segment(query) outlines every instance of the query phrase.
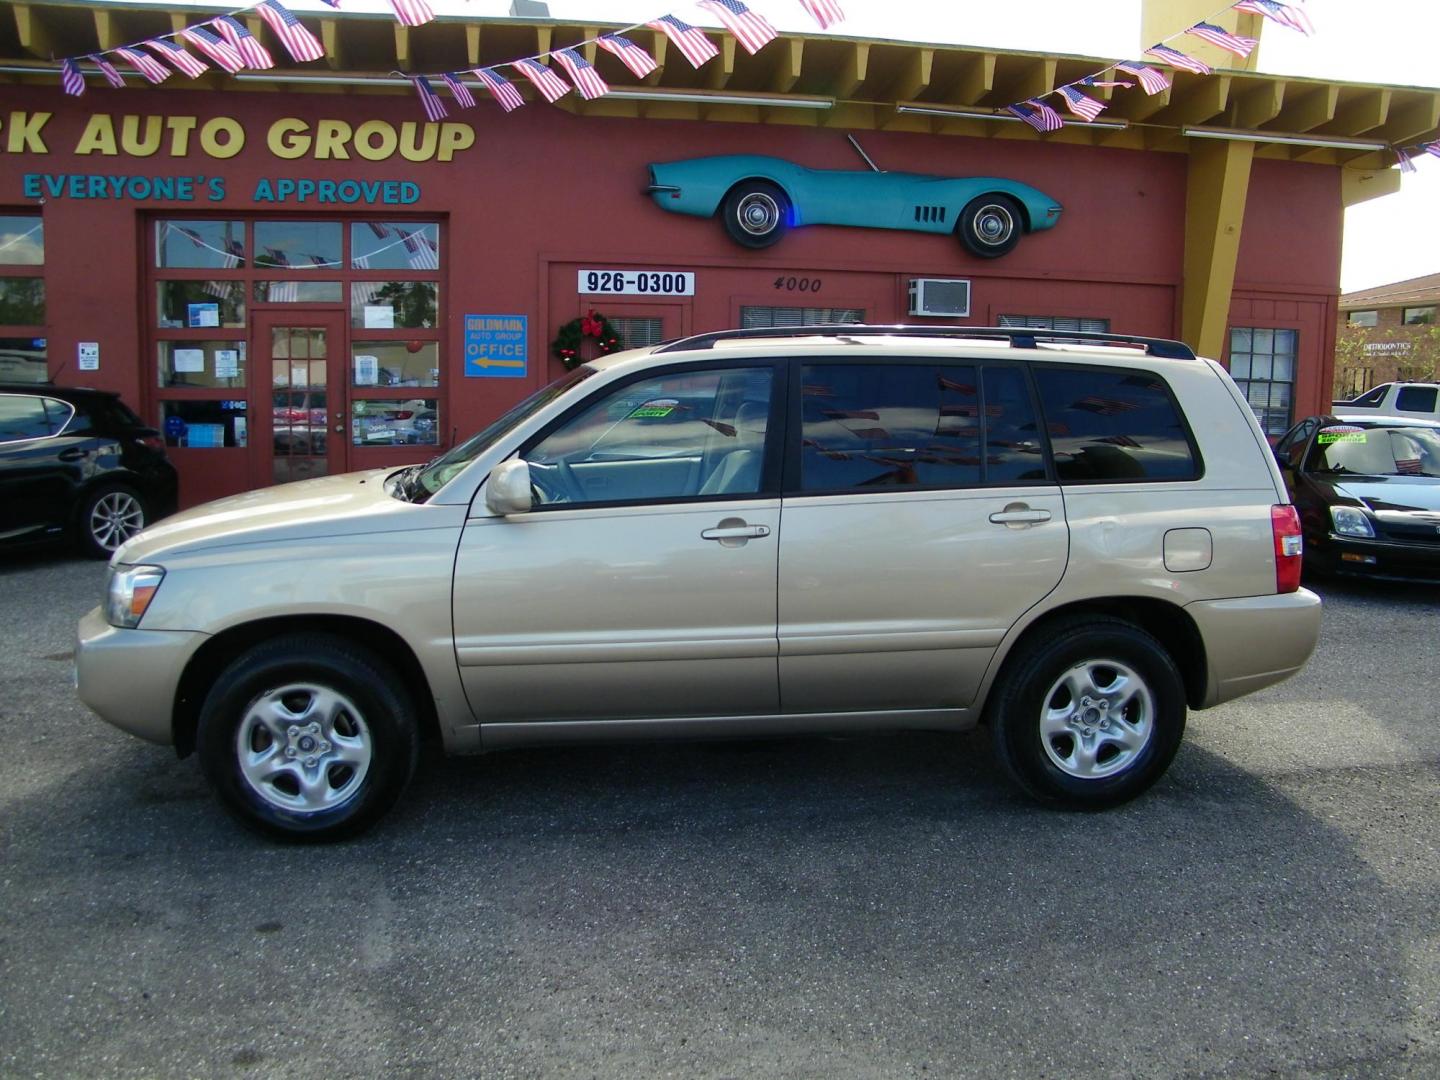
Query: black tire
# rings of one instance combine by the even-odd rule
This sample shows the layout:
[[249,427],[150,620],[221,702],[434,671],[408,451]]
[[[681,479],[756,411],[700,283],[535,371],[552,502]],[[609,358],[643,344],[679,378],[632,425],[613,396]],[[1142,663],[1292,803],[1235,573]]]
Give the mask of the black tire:
[[731,239],[742,246],[753,249],[766,248],[778,242],[788,229],[791,218],[790,200],[779,187],[767,181],[753,180],[741,182],[731,189],[722,204],[721,215],[725,230]]
[[141,495],[134,489],[126,485],[110,483],[95,488],[88,492],[77,508],[75,523],[75,539],[81,551],[90,558],[109,559],[120,546],[149,523],[149,512]]
[[[268,836],[288,841],[327,842],[351,837],[368,828],[394,804],[414,773],[419,743],[414,706],[393,669],[370,650],[340,638],[319,634],[287,636],[256,646],[233,661],[215,681],[200,711],[196,747],[202,769],[224,806],[245,825]],[[284,740],[274,735],[278,728],[287,732]],[[242,737],[249,755],[242,758]]]
[[[1186,722],[1185,692],[1180,674],[1160,643],[1137,626],[1117,619],[1096,616],[1075,618],[1053,623],[1021,645],[992,693],[988,713],[997,754],[1018,785],[1037,799],[1080,809],[1100,809],[1126,802],[1144,792],[1164,774],[1179,747]],[[1095,690],[1077,699],[1066,682]],[[1139,681],[1123,685],[1115,680],[1123,675]],[[1122,695],[1133,687],[1139,688],[1121,703]]]
[[968,203],[961,212],[957,226],[957,233],[962,244],[969,253],[982,258],[997,258],[1010,252],[1018,243],[1025,230],[1025,218],[1019,204],[1007,195],[981,195]]

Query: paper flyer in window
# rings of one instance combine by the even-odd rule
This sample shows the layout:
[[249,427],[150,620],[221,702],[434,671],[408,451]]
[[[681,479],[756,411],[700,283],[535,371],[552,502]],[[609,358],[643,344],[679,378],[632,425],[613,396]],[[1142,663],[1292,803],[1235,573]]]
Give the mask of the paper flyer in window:
[[203,349],[175,349],[173,353],[173,361],[174,371],[178,373],[203,373],[205,369],[205,353]]

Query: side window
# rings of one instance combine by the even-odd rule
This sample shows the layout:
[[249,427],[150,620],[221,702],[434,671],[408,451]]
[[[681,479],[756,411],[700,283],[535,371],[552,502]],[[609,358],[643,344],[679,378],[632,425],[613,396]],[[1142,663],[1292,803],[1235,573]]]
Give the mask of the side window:
[[983,372],[986,446],[984,482],[989,485],[1046,480],[1043,444],[1034,407],[1023,372],[1019,368],[986,367]]
[[0,395],[0,442],[11,442],[50,436],[53,432],[48,419],[44,403],[41,398],[21,395]]
[[1303,423],[1293,430],[1289,437],[1276,446],[1276,452],[1292,467],[1298,468],[1305,450],[1306,445],[1317,425],[1317,421],[1310,420]]
[[81,433],[90,426],[86,421],[86,417],[69,403],[51,398],[44,399],[50,433],[61,434],[74,416],[75,421],[69,434]]
[[1035,373],[1058,474],[1061,483],[1139,480],[1188,480],[1199,476],[1197,458],[1168,387],[1158,376],[1144,372],[1035,366]]
[[1400,389],[1397,394],[1396,407],[1397,411],[1417,411],[1431,413],[1436,412],[1437,398],[1440,388],[1432,387],[1408,386]]
[[1374,388],[1362,395],[1354,401],[1354,405],[1369,407],[1377,407],[1381,405],[1392,384],[1387,383]]
[[678,373],[641,380],[607,391],[524,453],[540,505],[651,501],[693,497],[751,496],[760,493],[773,378],[769,367]]

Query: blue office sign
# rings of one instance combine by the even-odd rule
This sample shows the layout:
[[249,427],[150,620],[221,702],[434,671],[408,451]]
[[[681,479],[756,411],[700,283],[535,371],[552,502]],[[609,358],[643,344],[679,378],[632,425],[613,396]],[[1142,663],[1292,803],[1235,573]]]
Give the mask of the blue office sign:
[[528,338],[527,315],[465,315],[464,320],[464,373],[466,377],[511,378],[524,378],[527,374]]

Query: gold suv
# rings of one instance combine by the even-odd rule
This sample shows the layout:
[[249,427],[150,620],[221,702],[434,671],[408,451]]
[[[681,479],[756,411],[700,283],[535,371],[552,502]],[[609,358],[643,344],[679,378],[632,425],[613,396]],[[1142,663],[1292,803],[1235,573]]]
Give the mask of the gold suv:
[[1162,776],[1180,744],[1188,708],[1206,708],[1280,681],[1301,669],[1318,638],[1320,600],[1300,587],[1301,530],[1262,432],[1226,371],[1176,342],[1110,335],[965,328],[828,326],[709,334],[592,361],[531,396],[471,439],[427,464],[291,483],[198,507],[143,531],[112,559],[105,604],[82,619],[76,655],[80,697],[110,723],[198,758],[223,803],[251,826],[290,839],[328,839],[355,833],[381,816],[406,786],[425,735],[455,754],[579,741],[991,727],[998,757],[1021,786],[1042,800],[1098,808],[1133,798]]

